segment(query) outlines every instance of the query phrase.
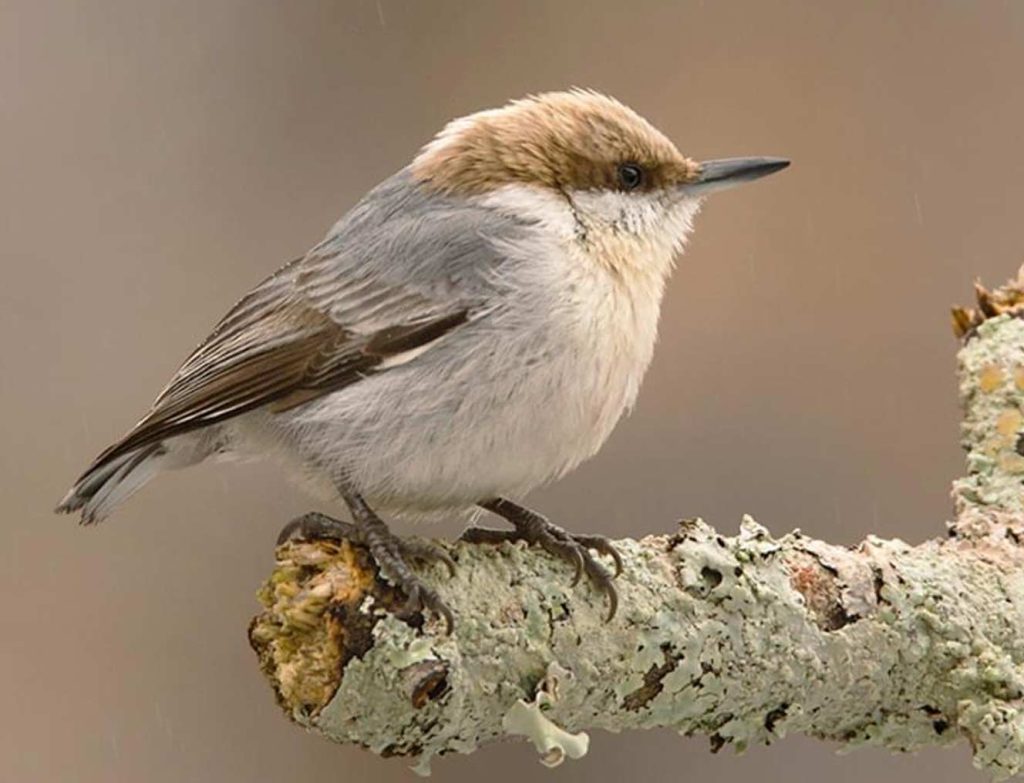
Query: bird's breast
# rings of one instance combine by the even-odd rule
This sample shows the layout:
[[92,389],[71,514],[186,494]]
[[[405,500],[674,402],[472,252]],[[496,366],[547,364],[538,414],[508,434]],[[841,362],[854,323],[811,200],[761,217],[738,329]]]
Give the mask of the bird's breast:
[[571,358],[568,362],[576,379],[575,402],[589,416],[591,433],[602,443],[623,412],[632,406],[636,399],[644,375],[653,355],[664,283],[664,276],[639,272],[633,266],[624,272],[622,266],[607,263],[606,258],[582,257],[580,251],[570,254],[565,295],[566,307],[562,313]]

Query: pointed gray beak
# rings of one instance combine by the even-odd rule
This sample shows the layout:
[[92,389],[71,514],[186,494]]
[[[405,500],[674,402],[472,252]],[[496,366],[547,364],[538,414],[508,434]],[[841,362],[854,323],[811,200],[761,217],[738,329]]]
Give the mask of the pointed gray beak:
[[789,160],[775,157],[744,157],[712,160],[701,162],[699,179],[682,187],[688,195],[701,196],[763,177],[781,170],[791,165]]

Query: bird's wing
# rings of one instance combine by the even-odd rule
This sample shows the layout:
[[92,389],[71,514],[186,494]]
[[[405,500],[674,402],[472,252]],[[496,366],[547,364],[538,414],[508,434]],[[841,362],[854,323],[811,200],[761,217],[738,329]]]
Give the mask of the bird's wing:
[[159,396],[148,414],[120,441],[98,456],[87,473],[138,448],[263,407],[280,412],[411,360],[452,331],[486,314],[489,282],[504,258],[493,239],[513,236],[523,225],[490,211],[434,197],[410,185],[408,172],[401,172],[371,191],[310,253],[280,269],[236,304],[185,362]]
[[[459,301],[435,302],[414,291],[364,277],[337,282],[334,297],[311,297],[302,289],[309,284],[307,277],[326,260],[314,254],[285,267],[240,301],[181,367],[147,414],[124,438],[98,457],[93,467],[141,447],[266,406],[278,412],[339,389],[381,369],[381,365],[394,366],[405,353],[424,348],[467,321],[471,306]],[[332,316],[328,303],[335,309],[343,304],[347,320]]]

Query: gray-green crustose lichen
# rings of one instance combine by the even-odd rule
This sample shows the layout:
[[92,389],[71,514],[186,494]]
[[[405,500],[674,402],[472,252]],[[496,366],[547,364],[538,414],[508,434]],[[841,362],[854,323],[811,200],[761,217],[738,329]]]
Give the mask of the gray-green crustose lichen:
[[521,545],[446,545],[459,567],[451,579],[441,567],[425,570],[459,618],[451,637],[432,617],[396,618],[399,599],[357,548],[318,542],[288,544],[263,598],[267,610],[253,624],[253,641],[284,705],[296,720],[337,741],[359,744],[383,755],[404,755],[423,772],[436,755],[472,752],[488,741],[525,734],[551,762],[585,752],[584,731],[671,727],[683,735],[706,734],[715,748],[768,743],[793,732],[905,751],[968,739],[977,765],[1002,778],[1021,769],[1024,758],[1024,567],[1020,454],[1016,446],[1024,391],[1024,321],[1008,313],[972,325],[972,336],[959,355],[969,475],[954,486],[958,513],[947,538],[917,545],[872,536],[856,548],[836,547],[795,532],[778,538],[747,517],[735,536],[724,536],[699,520],[685,521],[674,534],[615,542],[626,564],[617,585],[623,601],[613,622],[605,623],[603,599],[582,584],[572,588],[566,564]]
[[[794,731],[856,743],[871,743],[904,750],[970,736],[978,759],[1010,769],[1006,709],[1015,709],[1021,682],[1019,663],[1024,653],[1015,623],[993,619],[991,605],[1020,605],[1021,579],[975,553],[954,541],[917,547],[875,540],[850,553],[838,549],[829,567],[806,576],[808,550],[829,561],[827,546],[795,534],[776,540],[749,519],[738,536],[724,537],[697,520],[675,535],[620,542],[626,564],[621,615],[604,625],[600,596],[580,597],[569,586],[561,563],[511,545],[504,551],[458,545],[459,574],[446,587],[464,618],[450,638],[430,622],[420,631],[378,608],[371,648],[345,665],[332,698],[302,720],[333,739],[365,745],[378,753],[413,757],[470,751],[507,733],[504,718],[518,702],[533,703],[552,663],[573,674],[571,682],[544,714],[545,719],[571,735],[593,727],[615,730],[669,726],[684,734],[708,733],[716,746],[760,744]],[[426,661],[442,668],[446,679],[436,698],[414,703],[406,672]],[[829,590],[838,602],[847,602],[845,625],[828,624],[808,608],[820,583],[846,583],[847,591]],[[652,670],[658,672],[657,687],[648,689]]]
[[1002,315],[981,323],[959,354],[960,396],[966,413],[962,426],[963,444],[967,452],[968,475],[955,483],[955,493],[962,502],[978,506],[986,506],[1013,513],[1024,512],[1024,494],[1021,490],[1024,477],[1024,459],[1022,437],[1024,433],[1024,319],[1010,315]]

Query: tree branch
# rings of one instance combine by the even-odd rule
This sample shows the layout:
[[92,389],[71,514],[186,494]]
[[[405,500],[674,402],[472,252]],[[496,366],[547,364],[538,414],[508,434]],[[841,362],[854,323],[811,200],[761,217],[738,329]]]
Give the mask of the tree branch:
[[748,517],[735,537],[722,536],[699,519],[682,521],[676,533],[616,542],[626,564],[617,585],[623,601],[613,622],[604,623],[605,601],[584,585],[570,586],[570,568],[541,551],[516,545],[443,544],[459,565],[454,579],[440,566],[424,572],[456,614],[456,629],[450,638],[434,617],[396,618],[404,598],[379,578],[365,550],[349,542],[290,542],[278,548],[276,568],[259,595],[265,609],[252,623],[249,636],[281,705],[294,720],[335,741],[358,744],[382,755],[406,755],[425,771],[432,755],[471,752],[490,740],[520,734],[532,740],[548,765],[586,753],[586,729],[622,730],[661,727],[710,735],[712,748],[771,741],[791,732],[899,750],[969,740],[976,766],[1003,778],[1024,767],[1024,492],[1024,319],[1024,268],[1018,278],[994,293],[979,289],[978,310],[954,309],[954,329],[965,340],[958,357],[968,475],[954,483],[955,518],[944,537],[917,545],[871,537],[852,550],[793,533],[777,538]]

